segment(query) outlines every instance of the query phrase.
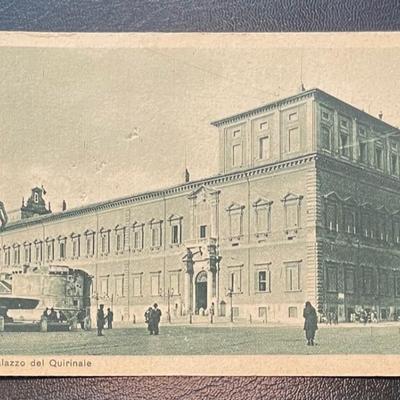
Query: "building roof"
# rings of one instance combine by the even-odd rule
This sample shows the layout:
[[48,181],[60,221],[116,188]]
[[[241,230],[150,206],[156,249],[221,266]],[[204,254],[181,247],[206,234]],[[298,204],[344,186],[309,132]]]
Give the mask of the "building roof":
[[317,97],[321,100],[325,100],[332,101],[340,105],[345,107],[358,116],[358,118],[368,119],[373,123],[381,127],[386,130],[394,131],[400,134],[399,128],[392,125],[348,103],[337,98],[318,88],[313,88],[298,93],[294,95],[287,97],[268,103],[256,108],[215,121],[211,122],[212,125],[217,127],[251,117],[283,106],[298,102],[302,100],[313,96]]
[[280,161],[257,167],[250,168],[225,174],[221,174],[178,185],[172,186],[157,190],[144,192],[138,194],[121,197],[109,200],[74,208],[64,211],[43,215],[22,219],[8,223],[0,232],[1,233],[32,225],[40,224],[71,217],[99,212],[143,201],[162,198],[166,196],[171,196],[185,192],[189,194],[203,186],[208,187],[215,185],[220,185],[224,183],[272,172],[288,167],[303,165],[315,159],[315,153],[311,154],[304,155],[288,160]]

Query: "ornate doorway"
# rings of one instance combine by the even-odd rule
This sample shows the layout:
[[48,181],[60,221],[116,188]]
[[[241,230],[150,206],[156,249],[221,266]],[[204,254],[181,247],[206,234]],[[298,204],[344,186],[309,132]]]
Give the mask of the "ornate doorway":
[[206,310],[207,308],[207,273],[206,271],[202,271],[196,276],[195,283],[195,297],[196,295],[195,304],[195,313],[198,314],[200,309]]

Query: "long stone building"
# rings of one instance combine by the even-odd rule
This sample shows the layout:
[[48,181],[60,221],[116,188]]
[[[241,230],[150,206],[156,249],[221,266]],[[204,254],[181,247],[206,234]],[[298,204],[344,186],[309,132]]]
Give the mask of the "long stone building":
[[21,209],[21,219],[8,222],[0,231],[1,270],[5,272],[39,264],[61,264],[85,270],[93,276],[92,308],[101,303],[113,307],[116,320],[142,319],[145,309],[156,301],[165,312],[169,304],[172,319],[190,313],[207,312],[213,303],[217,316],[258,320],[284,322],[301,320],[304,302],[310,300],[322,315],[334,310],[342,322],[359,309],[375,309],[381,319],[394,318],[400,310],[400,217],[399,142],[398,129],[318,89],[312,89],[212,123],[217,128],[219,137],[219,170],[217,175],[197,181],[189,181],[176,186],[54,213],[46,208],[41,188],[34,188],[30,199]]

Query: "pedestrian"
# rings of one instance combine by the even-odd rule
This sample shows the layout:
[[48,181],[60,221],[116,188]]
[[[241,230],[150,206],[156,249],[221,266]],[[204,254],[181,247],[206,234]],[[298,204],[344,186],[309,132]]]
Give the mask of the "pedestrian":
[[109,307],[107,310],[106,320],[107,318],[107,329],[112,329],[113,317],[113,313]]
[[46,307],[42,315],[42,319],[48,319],[49,310],[48,307]]
[[145,323],[147,324],[149,333],[151,336],[153,333],[153,328],[151,322],[151,317],[152,307],[149,307],[146,311],[144,315],[145,319]]
[[104,329],[105,318],[104,313],[104,306],[105,305],[101,304],[97,312],[97,336],[103,336],[102,330]]
[[152,331],[155,334],[153,335],[158,335],[159,333],[159,325],[161,317],[162,314],[160,309],[158,307],[157,303],[155,303],[151,312],[150,320]]
[[57,322],[58,320],[57,314],[53,307],[50,309],[50,313],[48,317],[48,320],[53,322]]
[[303,312],[303,316],[305,320],[304,325],[304,329],[306,334],[307,344],[313,346],[314,344],[315,335],[317,328],[318,330],[317,323],[317,314],[315,309],[308,300],[305,304],[305,307]]

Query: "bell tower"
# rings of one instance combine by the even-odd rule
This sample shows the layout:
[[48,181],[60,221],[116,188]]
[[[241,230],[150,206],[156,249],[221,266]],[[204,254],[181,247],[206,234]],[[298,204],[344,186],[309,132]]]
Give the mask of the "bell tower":
[[40,215],[43,215],[51,213],[50,207],[46,208],[45,201],[43,197],[44,193],[42,189],[38,187],[34,187],[31,192],[31,195],[25,203],[22,199],[21,216],[22,219],[29,218]]

